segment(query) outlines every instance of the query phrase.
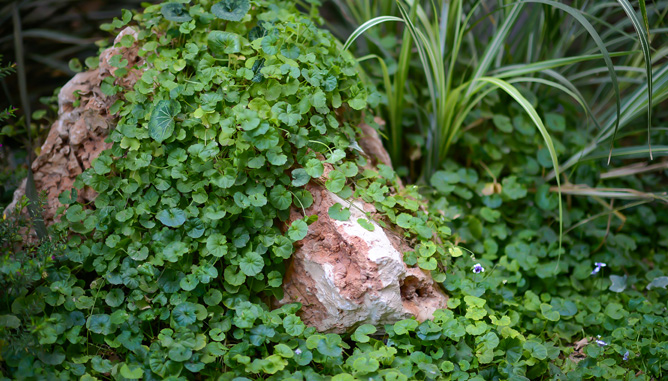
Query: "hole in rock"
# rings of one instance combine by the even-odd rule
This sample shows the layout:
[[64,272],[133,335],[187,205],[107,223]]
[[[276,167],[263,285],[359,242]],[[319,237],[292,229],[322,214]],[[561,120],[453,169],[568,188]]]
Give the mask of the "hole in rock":
[[417,277],[409,275],[402,281],[400,287],[401,295],[403,300],[410,300],[427,296],[428,294],[428,290],[425,286]]

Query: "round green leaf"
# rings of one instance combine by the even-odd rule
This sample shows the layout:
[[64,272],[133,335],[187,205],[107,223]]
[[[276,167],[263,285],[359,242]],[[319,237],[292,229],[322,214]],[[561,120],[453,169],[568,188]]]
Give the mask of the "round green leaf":
[[186,215],[184,211],[180,209],[176,208],[166,209],[159,212],[155,217],[165,225],[171,227],[178,227],[184,224],[186,220]]
[[357,328],[352,336],[352,340],[362,343],[366,343],[370,341],[369,335],[374,333],[378,330],[373,325],[369,324],[364,324]]
[[161,143],[173,135],[175,127],[175,117],[179,114],[181,107],[179,102],[172,100],[160,100],[156,105],[151,113],[151,116],[149,122],[149,136],[159,143]]
[[189,302],[183,302],[174,308],[172,312],[172,317],[175,323],[179,326],[186,326],[195,322],[196,320],[196,309],[194,304]]
[[296,187],[301,187],[305,185],[309,182],[311,177],[308,175],[307,171],[303,168],[298,168],[292,171],[292,185]]
[[117,288],[115,288],[108,292],[105,298],[105,302],[111,307],[117,307],[121,305],[123,303],[124,299],[124,294],[122,290]]
[[299,317],[294,315],[287,315],[283,320],[283,326],[287,333],[292,336],[299,336],[302,334],[306,327]]
[[214,4],[211,8],[211,12],[217,17],[224,20],[232,21],[236,22],[241,21],[250,9],[250,0],[224,0]]
[[292,195],[285,187],[281,185],[277,185],[271,189],[269,196],[269,200],[272,205],[279,210],[284,210],[289,208],[292,203]]
[[221,302],[223,297],[221,291],[213,288],[211,288],[204,296],[203,300],[207,305],[212,306],[217,305]]
[[287,234],[290,239],[294,242],[301,240],[305,238],[308,232],[308,226],[304,220],[298,219],[293,222],[288,230]]
[[144,372],[142,368],[137,365],[133,365],[123,364],[120,369],[120,373],[124,378],[131,379],[141,379],[143,376]]
[[293,251],[293,245],[291,240],[286,237],[282,235],[277,235],[274,240],[274,244],[272,247],[273,252],[276,256],[280,258],[287,259],[292,255]]
[[345,175],[337,170],[329,172],[329,177],[325,184],[326,188],[330,191],[334,193],[338,193],[342,190],[346,183],[346,179]]
[[350,212],[349,208],[343,208],[343,207],[340,203],[336,203],[328,209],[328,213],[331,218],[336,220],[343,221],[348,221],[350,218],[351,213]]
[[[238,53],[241,49],[241,45],[240,36],[234,33],[215,30],[209,33],[207,37],[207,43],[213,52],[217,55]],[[257,119],[259,125],[259,118],[258,120]]]
[[180,343],[175,343],[170,349],[168,354],[169,358],[173,361],[182,362],[189,360],[192,356],[192,350],[186,347]]
[[537,342],[531,341],[526,341],[523,348],[529,352],[531,356],[539,360],[545,360],[548,354],[547,350],[544,345]]
[[192,17],[188,13],[184,5],[180,3],[166,3],[162,5],[161,12],[164,18],[170,21],[179,22],[186,22],[192,20]]
[[243,256],[239,263],[239,266],[242,272],[247,276],[253,276],[257,275],[261,271],[264,266],[264,261],[261,255],[255,252],[250,252]]

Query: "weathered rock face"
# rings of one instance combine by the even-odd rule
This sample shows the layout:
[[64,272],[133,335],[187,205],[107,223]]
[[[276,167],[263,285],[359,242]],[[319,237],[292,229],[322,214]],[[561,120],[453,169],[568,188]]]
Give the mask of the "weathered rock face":
[[[374,231],[367,230],[357,223],[357,218],[365,218],[364,213],[358,209],[369,211],[372,206],[357,202],[351,210],[350,221],[340,221],[329,218],[328,209],[337,202],[345,206],[347,202],[321,187],[309,184],[307,188],[314,197],[314,205],[305,211],[307,215],[318,215],[318,221],[309,226],[307,237],[299,242],[287,271],[283,286],[285,296],[279,304],[299,302],[303,305],[301,318],[306,324],[316,327],[317,331],[342,333],[367,323],[378,327],[414,316],[421,321],[432,318],[435,310],[446,307],[447,298],[427,273],[417,268],[408,268],[403,261],[403,252],[411,249],[398,236],[374,223]],[[291,220],[302,217],[301,210],[293,209]]]
[[[93,159],[97,158],[102,151],[112,146],[104,141],[115,122],[115,117],[108,111],[117,98],[104,95],[100,89],[100,85],[105,78],[114,75],[108,61],[113,56],[119,54],[129,61],[129,66],[141,64],[140,59],[137,55],[137,46],[127,48],[113,47],[105,50],[100,57],[100,65],[98,69],[80,73],[74,76],[61,90],[58,98],[59,118],[52,126],[39,155],[32,165],[37,190],[46,192],[46,201],[44,219],[47,224],[53,222],[56,211],[61,205],[57,196],[64,191],[71,189],[77,176],[90,167]],[[133,86],[137,78],[136,69],[132,69],[126,77],[117,80],[116,84],[129,88]],[[14,195],[13,200],[6,210],[13,210],[16,204],[25,193],[25,180]],[[87,188],[79,194],[79,202],[92,202],[96,196],[95,192]],[[128,34],[136,35],[136,31],[131,28],[127,28],[120,33],[115,42]]]
[[[432,318],[437,309],[446,308],[448,298],[433,281],[430,275],[417,268],[409,268],[403,261],[403,252],[412,250],[401,237],[373,222],[374,230],[370,231],[362,227],[356,220],[366,217],[364,212],[375,213],[375,208],[371,205],[356,201],[350,209],[351,215],[348,221],[338,221],[329,217],[328,209],[335,204],[347,205],[348,201],[343,200],[323,187],[311,183],[306,186],[315,199],[313,205],[305,211],[306,215],[318,215],[318,220],[309,227],[307,236],[298,245],[290,261],[283,285],[285,296],[278,304],[299,302],[303,305],[301,319],[321,332],[342,333],[353,329],[362,324],[371,324],[379,328],[413,316],[422,321]],[[369,126],[361,125],[364,135],[359,144],[375,163],[389,163],[389,156],[383,147],[375,130]],[[290,221],[303,217],[302,209],[292,208]],[[323,182],[331,169],[331,165],[326,165]]]

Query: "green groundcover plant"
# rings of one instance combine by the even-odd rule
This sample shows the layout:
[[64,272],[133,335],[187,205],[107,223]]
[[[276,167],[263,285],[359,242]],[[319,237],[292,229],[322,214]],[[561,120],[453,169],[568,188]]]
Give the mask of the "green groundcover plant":
[[[519,122],[505,130],[465,131],[460,152],[476,159],[474,167],[448,160],[430,179],[431,187],[398,189],[394,172],[389,167],[360,171],[366,160],[356,147],[357,123],[373,119],[363,111],[378,102],[378,96],[360,81],[356,62],[329,33],[318,28],[318,14],[305,3],[308,16],[284,1],[202,0],[194,4],[174,2],[147,6],[142,13],[126,12],[105,29],[116,30],[129,24],[139,29],[138,41],[127,35],[120,45],[138,44],[149,68],[130,92],[107,81],[102,91],[120,96],[113,108],[120,118],[109,138],[113,143],[59,200],[63,203],[62,220],[51,227],[50,239],[32,247],[21,242],[21,224],[30,226],[30,219],[3,218],[0,325],[1,372],[5,379],[159,379],[392,380],[425,379],[487,380],[516,379],[660,379],[668,369],[666,317],[666,263],[668,211],[636,204],[626,212],[624,228],[635,232],[631,235],[618,232],[621,219],[588,219],[588,201],[578,199],[563,212],[564,227],[574,229],[560,250],[555,230],[557,198],[539,178],[553,163],[545,152],[534,154],[538,133]],[[335,167],[322,185],[345,199],[361,198],[374,204],[387,221],[403,231],[416,249],[405,254],[405,262],[427,270],[449,293],[448,309],[436,312],[432,321],[405,320],[383,327],[362,325],[347,335],[321,334],[301,322],[297,303],[270,310],[270,298],[279,297],[285,262],[317,216],[305,216],[284,227],[290,208],[306,209],[314,202],[304,185],[321,181],[323,159]],[[532,100],[532,107],[550,115],[547,125],[559,150],[568,150],[563,142],[585,141],[583,131],[564,129],[578,115],[570,109],[563,116],[555,114],[558,102]],[[481,112],[502,112],[511,118],[524,112],[500,95],[491,97]],[[660,177],[618,179],[617,187],[652,188],[660,184]],[[595,184],[598,163],[575,171],[577,183]],[[100,194],[92,205],[77,204],[77,192],[87,185]],[[332,218],[348,219],[350,205],[336,205],[328,212]],[[111,59],[119,76],[129,69],[120,57]],[[476,257],[453,245],[463,239]],[[372,230],[368,217],[357,222]],[[590,229],[576,230],[579,223],[589,223]],[[422,208],[422,193],[432,201]]]

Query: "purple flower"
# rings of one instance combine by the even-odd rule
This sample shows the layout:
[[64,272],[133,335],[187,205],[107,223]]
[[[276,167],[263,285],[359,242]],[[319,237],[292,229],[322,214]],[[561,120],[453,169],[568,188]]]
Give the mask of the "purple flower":
[[302,352],[300,348],[296,348],[298,349],[294,349],[296,350],[294,351],[296,355],[298,355],[302,354]]
[[623,357],[623,361],[628,361],[629,357],[629,352],[628,350],[624,353]]
[[53,255],[52,254],[51,259],[55,261],[56,259],[57,258]]
[[486,271],[480,263],[477,264],[475,264],[472,269],[473,273],[477,274]]
[[594,275],[598,273],[601,269],[602,268],[607,266],[607,264],[602,262],[595,262],[595,267],[594,269],[591,273],[591,275]]
[[601,347],[607,346],[609,344],[599,338],[601,337],[599,336],[598,335],[599,339],[595,340],[596,344],[597,344]]

